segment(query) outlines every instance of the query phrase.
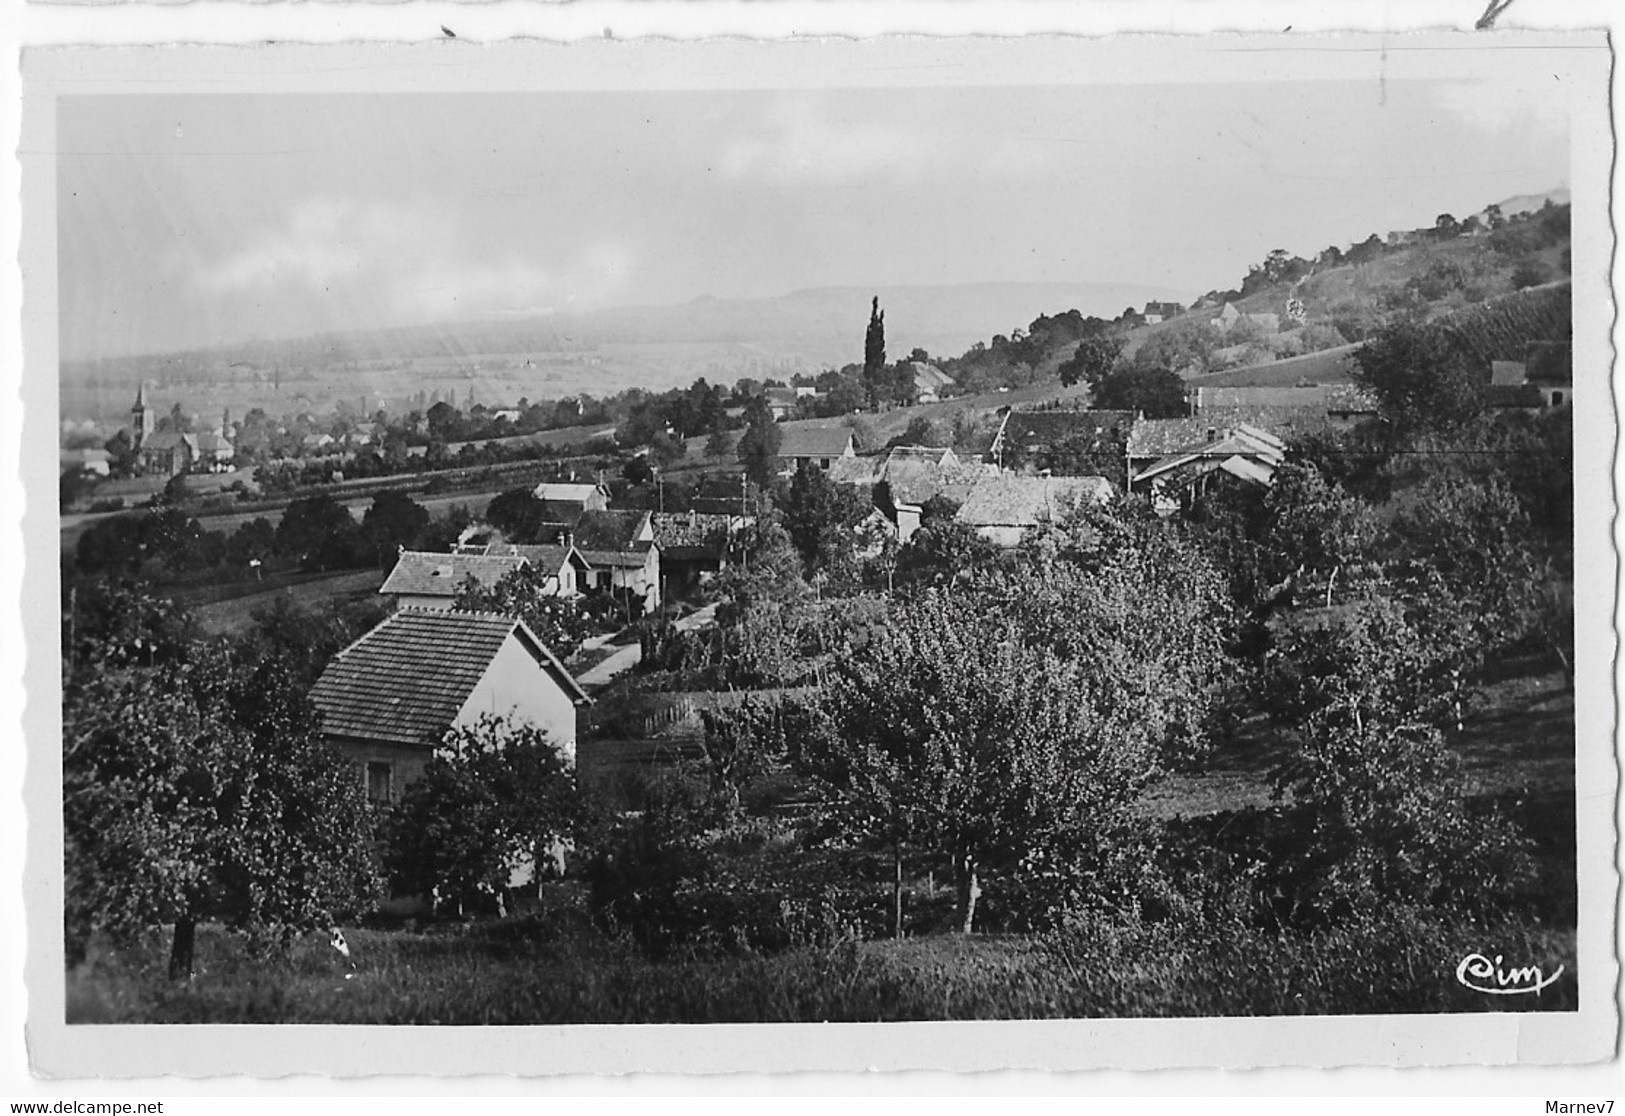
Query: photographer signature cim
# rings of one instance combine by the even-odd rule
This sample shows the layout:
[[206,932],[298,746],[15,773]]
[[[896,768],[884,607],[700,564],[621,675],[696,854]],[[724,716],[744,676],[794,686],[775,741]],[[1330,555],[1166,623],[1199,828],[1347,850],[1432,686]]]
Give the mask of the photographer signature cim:
[[1463,958],[1456,970],[1456,978],[1460,984],[1475,991],[1492,995],[1539,994],[1562,975],[1565,967],[1561,964],[1548,977],[1538,965],[1503,967],[1503,956],[1498,954],[1492,959],[1474,952]]

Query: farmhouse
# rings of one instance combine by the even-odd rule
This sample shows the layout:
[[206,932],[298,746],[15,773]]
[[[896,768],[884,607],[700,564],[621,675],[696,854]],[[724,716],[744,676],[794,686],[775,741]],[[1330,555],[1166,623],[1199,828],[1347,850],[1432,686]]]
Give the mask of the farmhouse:
[[661,602],[661,550],[655,538],[651,512],[635,510],[584,512],[576,523],[571,537],[573,544],[591,567],[591,588],[602,590],[624,589],[640,600],[646,612],[654,610]]
[[985,479],[973,489],[954,517],[957,521],[971,527],[984,537],[1003,547],[1018,546],[1027,530],[1045,522],[1057,522],[1066,514],[1082,504],[1106,504],[1116,493],[1111,482],[1100,476],[1069,477],[1004,475]]
[[392,598],[398,608],[451,609],[459,590],[470,577],[483,588],[489,588],[526,563],[526,557],[511,554],[498,556],[472,553],[439,553],[402,550],[393,569],[379,590],[379,594]]
[[778,454],[781,475],[788,475],[804,463],[828,470],[835,461],[855,456],[855,447],[852,432],[844,427],[812,427],[791,426],[784,428]]
[[398,800],[404,788],[421,775],[445,729],[477,722],[483,715],[505,717],[543,729],[573,765],[576,739],[576,709],[591,700],[553,653],[519,619],[496,614],[407,608],[395,613],[335,657],[312,689],[311,698],[322,718],[322,736],[357,768],[371,803],[384,804]]
[[1227,301],[1216,316],[1211,319],[1209,324],[1226,333],[1244,320],[1260,327],[1270,334],[1279,331],[1279,314],[1272,312],[1249,313],[1241,310],[1232,303]]
[[579,595],[590,582],[592,567],[574,545],[491,543],[484,548],[484,555],[496,558],[519,557],[529,567],[543,572],[546,576],[544,595],[571,597]]
[[980,479],[992,473],[992,468],[979,462],[964,463],[951,449],[913,446],[897,446],[882,455],[844,458],[834,462],[829,471],[831,481],[869,489],[883,480],[890,488],[893,499],[914,504],[921,504],[939,495],[961,503]]
[[912,374],[918,404],[927,404],[939,402],[954,386],[954,380],[934,364],[924,361],[911,361],[907,363]]
[[743,518],[737,515],[712,514],[691,511],[684,513],[656,513],[651,516],[654,540],[658,547],[663,598],[681,597],[697,588],[703,579],[720,571],[727,562],[728,550],[733,534],[743,526]]
[[1157,324],[1179,315],[1185,312],[1185,307],[1177,302],[1153,301],[1148,301],[1142,316],[1147,324]]
[[1286,444],[1277,436],[1243,422],[1227,428],[1203,427],[1201,418],[1186,420],[1165,420],[1166,425],[1149,429],[1137,429],[1131,451],[1137,461],[1155,452],[1155,458],[1134,469],[1130,490],[1149,493],[1158,511],[1168,513],[1197,501],[1219,476],[1230,478],[1245,484],[1267,486],[1273,482],[1275,469],[1285,461]]
[[601,511],[608,508],[609,492],[605,486],[594,483],[556,482],[541,482],[535,488],[532,493],[539,499],[551,505],[556,505],[577,515],[585,511]]
[[1572,346],[1571,342],[1532,342],[1527,345],[1525,361],[1492,361],[1489,400],[1492,405],[1501,408],[1519,408],[1534,411],[1573,404]]

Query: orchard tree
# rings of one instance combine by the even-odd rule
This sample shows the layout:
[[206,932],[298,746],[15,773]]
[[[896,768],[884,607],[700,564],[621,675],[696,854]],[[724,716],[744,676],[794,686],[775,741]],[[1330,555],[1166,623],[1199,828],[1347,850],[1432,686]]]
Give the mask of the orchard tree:
[[528,563],[508,573],[493,585],[483,586],[471,573],[458,587],[453,607],[462,611],[487,611],[518,617],[558,658],[565,659],[576,653],[584,639],[592,633],[592,624],[575,601],[559,595],[555,573]]
[[972,932],[983,881],[989,872],[1005,872],[1038,901],[1027,912],[1034,922],[1050,920],[1099,890],[1101,873],[1127,823],[1125,811],[1156,771],[1156,750],[1123,711],[1103,711],[1089,668],[1030,644],[1009,617],[973,607],[967,598],[930,591],[897,606],[877,638],[832,663],[824,686],[832,731],[803,743],[802,762],[823,786],[835,814],[850,834],[890,844],[899,869],[909,850],[927,851],[950,861],[958,892],[958,921],[961,932]]
[[1276,574],[1310,573],[1325,578],[1325,606],[1330,609],[1337,578],[1348,566],[1361,561],[1372,550],[1379,532],[1375,511],[1364,500],[1328,483],[1313,465],[1288,464],[1277,469],[1271,489],[1265,499],[1267,547],[1284,563]]
[[193,971],[196,925],[206,920],[280,940],[369,909],[377,897],[377,881],[370,857],[371,833],[359,779],[317,734],[315,713],[280,663],[243,664],[219,653],[197,662],[156,668],[86,670],[64,697],[65,916],[69,958],[82,958],[90,938],[100,933],[125,942],[156,923],[174,925],[169,975],[183,979]]
[[432,895],[460,911],[503,893],[515,871],[530,868],[539,875],[543,861],[557,860],[581,823],[581,801],[573,768],[556,741],[531,723],[486,715],[474,723],[448,729],[420,778],[409,786],[386,824],[386,866],[392,886],[401,894]]

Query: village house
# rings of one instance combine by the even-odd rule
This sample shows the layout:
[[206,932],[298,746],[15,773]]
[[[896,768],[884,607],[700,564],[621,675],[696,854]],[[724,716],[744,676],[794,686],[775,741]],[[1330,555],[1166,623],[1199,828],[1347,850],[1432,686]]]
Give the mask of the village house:
[[1170,319],[1185,312],[1185,307],[1177,302],[1157,301],[1147,301],[1142,317],[1147,324],[1157,324]]
[[692,510],[687,512],[651,514],[654,541],[658,545],[663,599],[681,598],[689,594],[726,565],[733,536],[744,526],[743,516],[727,514],[709,514]]
[[985,479],[975,486],[955,516],[956,521],[965,524],[990,541],[1002,547],[1011,548],[1020,544],[1026,532],[1042,523],[1057,523],[1078,506],[1108,503],[1117,493],[1111,481],[1099,476],[1023,476],[1003,475]]
[[657,609],[661,602],[661,549],[656,541],[651,512],[639,510],[598,510],[584,512],[577,521],[569,537],[575,547],[591,567],[591,588],[603,591],[626,590],[641,603],[646,613]]
[[1573,404],[1572,344],[1568,342],[1532,342],[1527,345],[1524,361],[1491,361],[1491,379],[1488,396],[1491,405],[1498,408],[1534,411]]
[[934,364],[924,361],[909,361],[908,365],[913,377],[917,402],[921,404],[937,403],[955,387],[955,381]]
[[[550,596],[573,597],[580,595],[591,581],[592,567],[573,544],[518,544],[503,542],[492,542],[486,544],[480,552],[489,558],[521,558],[528,567],[542,572],[545,576],[542,593]],[[459,544],[459,552],[470,552],[472,548]]]
[[800,397],[796,390],[788,388],[769,388],[764,393],[765,401],[774,420],[779,421],[794,417],[798,412]]
[[790,426],[783,430],[778,454],[781,475],[790,475],[804,463],[827,470],[838,460],[855,456],[855,444],[851,430],[845,427],[812,427]]
[[391,598],[397,608],[451,609],[464,584],[471,578],[482,588],[491,588],[510,573],[526,564],[526,558],[519,555],[487,555],[483,553],[440,553],[402,550],[395,565],[379,590],[379,594]]
[[356,768],[370,802],[382,806],[397,801],[406,787],[419,778],[446,730],[492,716],[533,726],[545,732],[572,766],[575,758],[578,708],[591,700],[555,655],[517,618],[496,614],[405,608],[390,616],[334,658],[311,691],[324,739]]
[[997,471],[981,462],[964,462],[949,448],[896,446],[882,454],[851,457],[834,461],[828,475],[833,482],[863,488],[867,494],[878,483],[885,482],[894,500],[914,504],[922,504],[938,495],[961,503],[980,479]]
[[1129,445],[1131,468],[1130,491],[1148,494],[1155,508],[1164,515],[1198,501],[1218,477],[1230,478],[1245,484],[1268,487],[1273,481],[1275,471],[1286,459],[1285,441],[1268,431],[1240,422],[1226,426],[1214,425],[1212,415],[1137,423]]
[[533,496],[558,509],[573,524],[582,512],[607,510],[611,494],[606,486],[596,483],[562,482],[541,482],[533,490]]
[[1263,312],[1251,313],[1242,311],[1232,303],[1227,301],[1216,316],[1210,319],[1210,324],[1223,332],[1228,332],[1238,324],[1247,321],[1261,328],[1268,333],[1279,332],[1280,320],[1279,314],[1272,312]]

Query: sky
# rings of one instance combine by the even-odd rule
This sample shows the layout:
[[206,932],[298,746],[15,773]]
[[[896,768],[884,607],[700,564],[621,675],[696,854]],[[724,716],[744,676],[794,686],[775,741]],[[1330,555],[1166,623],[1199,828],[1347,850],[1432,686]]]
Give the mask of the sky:
[[1179,300],[1238,283],[1248,265],[1278,246],[1302,254],[1567,184],[1568,119],[1556,94],[1535,83],[1418,81],[852,90],[62,97],[58,111],[58,258],[61,355],[72,361],[338,330],[780,293],[808,287],[923,285],[1002,281],[1146,283]]

